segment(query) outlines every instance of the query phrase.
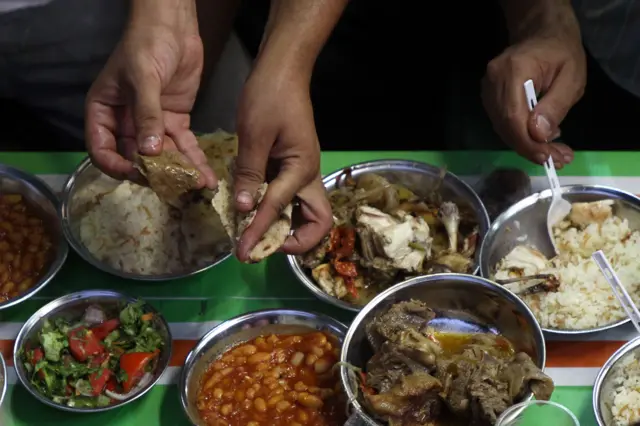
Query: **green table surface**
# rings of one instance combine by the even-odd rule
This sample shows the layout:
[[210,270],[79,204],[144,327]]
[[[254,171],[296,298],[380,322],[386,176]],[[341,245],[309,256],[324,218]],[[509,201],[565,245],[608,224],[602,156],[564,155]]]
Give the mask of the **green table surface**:
[[[112,289],[145,298],[163,313],[173,328],[178,351],[169,374],[143,398],[124,407],[100,414],[80,415],[62,412],[40,404],[15,382],[15,374],[10,371],[8,393],[0,412],[0,426],[57,425],[181,426],[189,424],[182,412],[175,380],[181,360],[196,339],[217,322],[257,309],[283,307],[312,310],[327,313],[347,323],[351,320],[353,314],[332,307],[314,298],[294,277],[287,267],[283,256],[277,255],[260,264],[243,266],[233,258],[207,272],[185,279],[161,283],[140,283],[121,279],[102,273],[84,262],[71,252],[68,260],[58,276],[37,296],[17,306],[0,312],[0,348],[7,357],[11,356],[12,341],[20,326],[34,311],[54,298],[70,292],[86,289]],[[551,342],[549,361],[558,385],[552,399],[568,407],[579,419],[582,425],[589,426],[596,424],[591,406],[591,379],[605,358],[632,334],[628,329],[613,336],[591,337],[567,343],[567,351],[584,347],[593,352],[567,360],[561,342]],[[322,158],[322,171],[326,173],[362,161],[390,158],[408,159],[446,166],[451,171],[471,181],[499,166],[521,167],[533,177],[534,187],[544,187],[544,168],[531,164],[509,152],[325,152]],[[599,183],[640,193],[640,152],[578,152],[574,162],[559,173],[563,182]],[[39,175],[54,188],[59,189],[64,179],[84,157],[83,153],[0,153],[0,163],[9,164]]]

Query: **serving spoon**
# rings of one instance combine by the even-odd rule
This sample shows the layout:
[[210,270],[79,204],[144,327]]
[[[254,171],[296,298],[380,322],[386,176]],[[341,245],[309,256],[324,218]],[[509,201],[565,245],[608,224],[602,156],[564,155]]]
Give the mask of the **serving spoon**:
[[601,250],[599,250],[592,254],[592,258],[613,290],[614,294],[625,311],[627,315],[639,333],[640,333],[640,312],[627,291],[622,284],[619,278],[606,258]]
[[[560,184],[552,157],[550,155],[544,165],[552,193],[552,198],[550,207],[548,211],[546,224],[550,242],[556,255],[559,254],[553,235],[553,226],[565,218],[571,211],[571,204],[566,200],[562,196],[561,188]],[[531,112],[537,104],[537,98],[533,82],[531,79],[524,83],[525,94],[527,99],[527,104]]]

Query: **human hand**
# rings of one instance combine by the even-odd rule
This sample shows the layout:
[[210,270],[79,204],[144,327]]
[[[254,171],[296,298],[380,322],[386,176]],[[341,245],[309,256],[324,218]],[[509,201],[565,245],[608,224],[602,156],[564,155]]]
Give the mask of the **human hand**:
[[177,149],[189,159],[202,173],[201,184],[214,188],[216,183],[214,173],[207,164],[206,158],[190,128],[190,115],[198,90],[203,63],[203,50],[198,31],[195,3],[191,1],[175,0],[133,0],[130,21],[123,37],[89,91],[85,107],[87,149],[93,163],[105,173],[115,178],[136,180],[140,178],[132,162],[137,153],[151,156],[160,154],[163,149]]
[[241,261],[248,260],[250,251],[279,216],[283,209],[297,196],[303,222],[285,242],[282,250],[289,254],[301,254],[315,246],[329,231],[333,222],[331,209],[320,176],[320,148],[318,143],[307,81],[299,76],[256,69],[249,78],[242,93],[238,113],[239,150],[234,172],[236,209],[242,212],[248,212],[254,208],[257,188],[267,179],[267,168],[274,173],[274,178],[270,183],[253,221],[240,238],[236,254]]
[[[522,156],[538,164],[544,163],[551,154],[557,168],[561,168],[573,160],[573,152],[566,144],[550,142],[560,135],[559,125],[565,117],[570,109],[582,96],[586,82],[586,63],[585,54],[581,43],[579,31],[564,30],[559,25],[558,29],[553,29],[538,33],[508,48],[488,64],[482,87],[483,103],[496,131],[504,141]],[[536,90],[543,95],[536,107],[530,113],[523,86],[528,79],[532,79]]]

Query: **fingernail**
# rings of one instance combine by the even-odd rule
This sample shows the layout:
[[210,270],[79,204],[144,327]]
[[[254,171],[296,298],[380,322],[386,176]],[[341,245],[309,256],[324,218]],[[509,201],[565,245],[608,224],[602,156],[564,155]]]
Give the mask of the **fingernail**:
[[561,131],[559,129],[554,132],[555,133],[551,136],[550,140],[553,141],[561,137]]
[[535,157],[538,163],[544,163],[547,159],[547,155],[543,153],[536,154],[536,157]]
[[252,204],[253,202],[253,198],[249,192],[247,191],[240,191],[237,195],[236,200],[238,203],[243,204]]
[[549,122],[543,115],[539,114],[536,118],[536,125],[540,130],[547,140],[551,137],[551,127]]
[[559,169],[563,167],[563,164],[558,162],[554,162],[554,165],[556,169]]
[[160,146],[161,142],[160,138],[157,136],[149,136],[142,141],[142,149],[145,150],[154,150]]
[[565,163],[568,164],[572,162],[573,158],[571,156],[565,155],[563,158]]

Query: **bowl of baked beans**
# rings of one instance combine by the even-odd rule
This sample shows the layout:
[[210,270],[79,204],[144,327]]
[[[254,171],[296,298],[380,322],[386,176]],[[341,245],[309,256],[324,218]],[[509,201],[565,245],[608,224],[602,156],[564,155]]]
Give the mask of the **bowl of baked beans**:
[[35,176],[10,166],[0,165],[0,310],[17,304],[31,297],[47,285],[58,272],[66,259],[68,252],[68,245],[63,235],[59,211],[59,202],[57,197],[48,185]]
[[335,319],[321,314],[294,310],[275,309],[252,312],[223,322],[204,336],[187,356],[180,380],[181,400],[185,412],[192,423],[199,426],[275,426],[288,425],[341,426],[345,424],[347,402],[336,366],[340,358],[340,349],[347,327]]

